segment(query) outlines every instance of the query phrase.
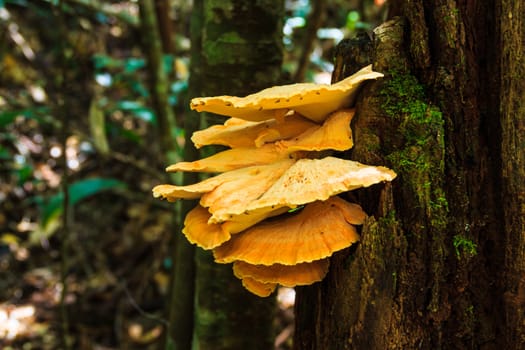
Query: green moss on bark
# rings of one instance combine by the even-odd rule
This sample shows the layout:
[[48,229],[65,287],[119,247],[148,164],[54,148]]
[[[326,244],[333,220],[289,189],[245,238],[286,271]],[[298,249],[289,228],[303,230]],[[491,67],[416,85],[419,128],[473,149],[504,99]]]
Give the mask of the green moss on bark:
[[443,188],[445,147],[444,140],[444,122],[442,114],[438,108],[429,104],[423,87],[414,76],[391,71],[387,80],[380,93],[385,102],[382,106],[387,115],[394,119],[394,123],[399,126],[398,131],[401,135],[392,136],[391,152],[386,156],[392,167],[398,174],[403,184],[403,189],[415,200],[413,204],[421,216],[415,217],[413,223],[405,223],[407,234],[413,235],[417,239],[431,239],[430,250],[430,263],[434,280],[431,299],[427,309],[432,313],[439,313],[440,297],[440,286],[444,278],[443,273],[446,252],[445,245],[448,216],[448,202]]
[[395,171],[402,177],[404,182],[412,188],[418,199],[420,206],[427,209],[427,215],[432,226],[437,229],[445,229],[447,220],[448,204],[442,185],[444,173],[444,138],[443,118],[439,109],[427,103],[423,88],[414,76],[407,74],[400,74],[396,72],[390,72],[392,78],[386,82],[380,94],[386,99],[382,107],[389,116],[395,119],[402,134],[403,143],[387,156]]

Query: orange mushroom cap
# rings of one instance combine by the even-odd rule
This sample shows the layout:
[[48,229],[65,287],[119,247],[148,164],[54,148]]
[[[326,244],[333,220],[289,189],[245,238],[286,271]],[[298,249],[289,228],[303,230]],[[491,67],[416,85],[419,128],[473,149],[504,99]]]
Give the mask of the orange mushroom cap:
[[184,221],[184,225],[182,232],[190,243],[195,244],[200,247],[207,250],[215,248],[219,246],[230,239],[231,235],[243,231],[252,226],[269,217],[279,215],[286,212],[288,208],[284,208],[254,215],[239,217],[234,221],[229,221],[217,224],[209,222],[211,214],[203,207],[198,204],[195,208],[188,212]]
[[197,131],[192,135],[191,139],[197,148],[207,145],[221,145],[228,146],[232,148],[245,147],[260,147],[265,144],[279,140],[288,139],[300,134],[316,124],[309,120],[302,117],[298,114],[285,117],[283,121],[278,121],[274,119],[258,122],[250,122],[235,118],[230,118],[222,125],[215,125],[203,130]]
[[215,223],[223,221],[234,215],[238,215],[244,212],[247,206],[253,201],[261,197],[277,180],[288,169],[294,164],[293,160],[289,159],[262,166],[249,167],[252,171],[242,172],[241,176],[237,178],[231,178],[230,181],[224,182],[212,190],[202,195],[200,202],[201,205],[208,208],[209,212],[213,214],[210,223]]
[[191,108],[200,111],[204,111],[254,121],[266,120],[275,118],[275,113],[284,113],[291,109],[316,122],[324,121],[328,114],[336,110],[353,105],[358,89],[365,80],[376,79],[383,76],[383,74],[372,71],[371,66],[367,66],[351,76],[337,83],[330,85],[307,83],[294,84],[281,86],[275,86],[245,97],[225,96],[194,98],[191,102]]
[[211,249],[220,245],[230,239],[230,233],[222,228],[220,224],[208,224],[207,222],[210,216],[209,212],[204,208],[198,204],[195,208],[188,212],[184,221],[184,227],[181,231],[191,243],[195,244],[204,249]]
[[283,206],[293,207],[318,200],[325,200],[337,194],[363,187],[367,187],[380,182],[393,180],[396,176],[395,172],[385,167],[364,165],[358,162],[331,157],[326,157],[322,159],[300,159],[293,165],[258,199],[250,203],[246,209],[248,213],[259,210],[266,210],[267,207],[276,208]]
[[[260,223],[234,236],[222,245],[214,249],[215,260],[220,263],[228,263],[238,260],[255,265],[272,265],[276,264],[291,265],[318,260],[328,257],[334,252],[345,248],[358,241],[359,237],[355,228],[348,220],[358,206],[347,202],[337,197],[333,197],[326,201],[319,201],[306,205],[301,212],[287,217],[270,220]],[[359,222],[364,214],[360,213],[354,222]]]
[[183,171],[198,172],[225,172],[245,167],[270,164],[281,160],[294,157],[290,155],[292,152],[273,144],[266,144],[259,148],[253,147],[243,147],[235,148],[214,154],[212,156],[191,162],[180,162],[169,166],[166,170],[169,172]]
[[320,159],[301,159],[297,161],[284,172],[267,191],[258,198],[250,202],[246,206],[238,205],[230,211],[226,205],[220,210],[215,211],[210,222],[220,222],[228,220],[237,220],[238,215],[256,215],[284,207],[292,208],[318,200],[325,200],[340,193],[371,185],[383,181],[390,181],[396,177],[395,173],[387,168],[364,165],[357,162],[331,157]]
[[[195,184],[183,186],[178,186],[165,184],[154,187],[153,192],[154,197],[161,197],[170,201],[174,201],[178,199],[193,199],[201,197],[203,194],[210,193],[210,195],[203,200],[203,205],[208,206],[212,205],[219,200],[233,202],[240,200],[252,200],[259,197],[273,184],[278,177],[295,162],[288,159],[279,162],[258,166],[247,167],[229,171],[207,179]],[[218,198],[209,192],[217,191],[224,198]],[[238,191],[241,187],[246,191]]]
[[[274,209],[268,208],[264,211],[262,210],[255,213],[251,213],[249,214],[245,213],[233,216],[233,217],[226,221],[221,222],[221,226],[223,230],[232,234],[238,233],[243,231],[268,218],[280,215],[285,213],[291,208],[285,207],[282,207]],[[211,215],[207,223],[211,224],[215,221]]]
[[350,125],[351,119],[353,118],[355,111],[346,109],[337,111],[331,114],[323,124],[322,126],[316,126],[309,129],[293,140],[278,141],[279,145],[289,150],[304,151],[320,151],[329,149],[333,150],[342,151],[347,150],[353,147],[352,132]]
[[288,287],[294,287],[298,285],[308,285],[322,280],[328,272],[329,264],[328,258],[307,263],[300,263],[296,265],[286,266],[288,265],[275,264],[270,266],[258,265],[254,265],[241,261],[235,261],[233,265],[234,275],[240,279],[250,278],[263,283],[276,283]]
[[292,140],[277,141],[271,144],[267,144],[260,147],[240,147],[224,151],[203,159],[192,162],[183,162],[177,163],[168,167],[166,171],[201,171],[218,172],[227,171],[248,166],[267,164],[288,158],[292,158],[297,159],[306,156],[307,152],[327,150],[337,150],[342,151],[351,148],[353,145],[350,126],[350,121],[354,114],[353,110],[342,110],[332,114],[321,126],[317,125],[310,128],[296,137]]
[[263,283],[249,277],[247,277],[242,279],[242,284],[247,290],[256,295],[260,297],[267,297],[272,294],[275,289],[277,285],[276,283]]

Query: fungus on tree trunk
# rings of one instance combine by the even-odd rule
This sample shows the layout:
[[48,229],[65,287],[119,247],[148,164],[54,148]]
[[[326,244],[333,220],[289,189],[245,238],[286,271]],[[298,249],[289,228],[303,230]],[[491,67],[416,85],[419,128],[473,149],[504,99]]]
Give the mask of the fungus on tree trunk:
[[274,119],[257,122],[251,122],[236,118],[230,118],[222,125],[215,125],[203,130],[198,131],[193,134],[191,139],[197,149],[207,145],[220,145],[227,146],[231,148],[246,147],[260,147],[264,144],[279,140],[291,138],[297,136],[311,127],[316,126],[316,123],[305,118],[296,112],[291,115],[286,117],[286,122],[279,122]]
[[[259,295],[261,283],[265,285],[264,291],[268,294],[262,296],[268,296],[275,288],[278,284],[287,287],[294,287],[300,285],[309,285],[322,280],[328,272],[329,264],[328,258],[307,263],[301,263],[294,265],[289,265],[275,264],[270,266],[258,265],[252,265],[242,261],[237,261],[233,263],[233,271],[235,276],[242,280],[244,286],[253,293]],[[249,289],[254,285],[253,281],[258,282],[256,290]],[[248,279],[248,283],[244,282]]]
[[[330,256],[336,251],[346,248],[358,241],[359,236],[354,225],[361,225],[366,215],[359,206],[336,196],[340,193],[394,179],[396,175],[393,171],[384,167],[367,165],[326,155],[327,151],[342,151],[350,149],[353,145],[350,123],[354,113],[352,107],[358,90],[365,80],[379,78],[383,75],[365,67],[354,75],[333,85],[297,84],[273,87],[242,98],[227,96],[196,98],[190,103],[193,109],[231,116],[226,122],[194,133],[192,140],[198,147],[213,144],[225,145],[231,149],[194,162],[181,162],[168,167],[166,171],[197,171],[222,173],[198,183],[186,186],[158,185],[153,190],[154,196],[170,200],[200,198],[200,204],[186,215],[183,232],[189,241],[205,249],[213,249],[216,263],[233,263],[234,273],[248,290],[259,296],[269,296],[278,285],[290,286],[305,285],[322,280],[328,270]],[[290,210],[305,205],[301,210]]]
[[349,77],[331,85],[308,83],[300,83],[288,85],[271,87],[245,97],[223,96],[196,98],[192,99],[190,107],[200,112],[203,111],[253,121],[257,121],[282,118],[290,109],[316,122],[322,122],[332,112],[353,105],[359,88],[365,80],[383,78],[383,74],[372,71],[371,66],[367,66]]

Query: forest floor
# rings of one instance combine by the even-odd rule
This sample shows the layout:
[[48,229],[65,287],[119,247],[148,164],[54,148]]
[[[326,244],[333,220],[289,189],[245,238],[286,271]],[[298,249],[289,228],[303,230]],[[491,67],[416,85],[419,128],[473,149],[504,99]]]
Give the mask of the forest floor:
[[[154,200],[150,194],[152,184],[157,182],[148,175],[115,162],[108,163],[96,158],[86,158],[81,177],[123,178],[132,179],[124,189],[105,191],[84,199],[73,207],[70,226],[66,236],[59,229],[47,235],[41,233],[37,222],[39,207],[31,204],[33,198],[39,195],[37,188],[23,190],[15,183],[2,183],[3,208],[11,209],[0,214],[2,225],[0,249],[0,349],[61,349],[63,329],[67,329],[68,339],[74,344],[73,349],[158,349],[167,323],[165,312],[169,285],[169,275],[172,266],[169,253],[171,212],[166,203]],[[280,349],[288,349],[292,330],[293,306],[289,298],[281,302],[276,334]],[[59,176],[50,168],[47,177]],[[67,322],[62,317],[63,307],[68,315]],[[64,279],[67,290],[63,296],[62,289]],[[62,270],[65,262],[67,267],[65,275]],[[36,135],[28,132],[29,140]],[[64,237],[67,237],[64,252]]]
[[[151,194],[152,187],[164,181],[163,165],[154,161],[155,148],[120,138],[112,144],[111,154],[105,157],[96,152],[75,131],[68,137],[66,151],[70,174],[69,181],[71,206],[67,233],[59,228],[63,225],[60,187],[62,172],[60,157],[63,151],[53,129],[49,130],[29,118],[18,117],[2,133],[1,146],[7,151],[17,152],[25,158],[20,164],[16,159],[8,159],[0,164],[2,179],[0,183],[0,349],[62,349],[64,329],[74,349],[157,349],[162,341],[167,323],[166,308],[172,262],[170,253],[171,239],[175,233],[172,224],[173,204],[156,200]],[[290,290],[283,290],[276,326],[276,341],[279,349],[289,349],[293,328],[293,294],[290,302]],[[147,125],[135,125],[134,130],[147,129]],[[151,159],[151,165],[141,165],[144,159]],[[14,93],[0,89],[0,94]],[[62,317],[64,310],[68,319]]]

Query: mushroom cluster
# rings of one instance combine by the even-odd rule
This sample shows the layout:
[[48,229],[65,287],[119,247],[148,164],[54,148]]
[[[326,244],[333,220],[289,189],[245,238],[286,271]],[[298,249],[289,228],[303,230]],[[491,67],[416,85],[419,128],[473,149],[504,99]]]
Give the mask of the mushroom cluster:
[[371,166],[330,156],[328,152],[349,150],[353,145],[350,123],[354,113],[352,107],[359,86],[366,80],[383,77],[369,66],[340,82],[330,85],[305,83],[273,87],[242,98],[229,96],[194,98],[191,102],[192,109],[214,113],[231,117],[225,122],[194,133],[191,138],[197,148],[207,145],[223,145],[230,148],[212,156],[191,162],[180,162],[168,167],[166,171],[186,171],[220,173],[201,182],[187,186],[159,185],[153,189],[153,195],[169,201],[200,198],[199,204],[187,214],[182,232],[190,242],[206,249],[212,249],[216,263],[233,263],[233,274],[242,280],[243,286],[256,295],[269,296],[278,285],[291,287],[310,284],[322,280],[328,271],[330,255],[358,241],[359,236],[354,225],[362,224],[366,216],[360,206],[337,197],[340,193],[394,179],[396,175],[392,170],[379,166]]

